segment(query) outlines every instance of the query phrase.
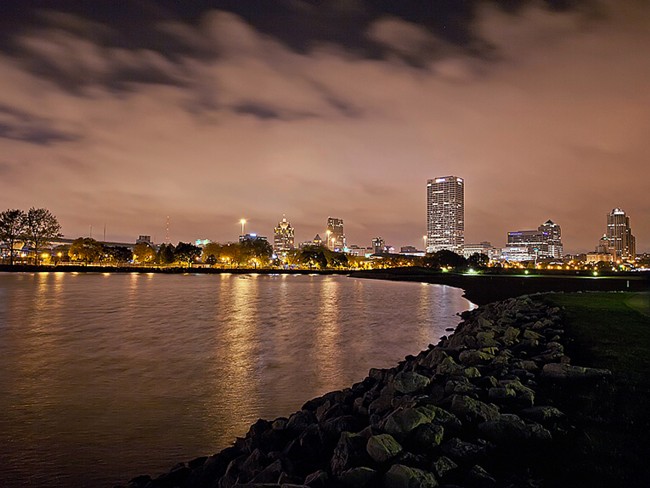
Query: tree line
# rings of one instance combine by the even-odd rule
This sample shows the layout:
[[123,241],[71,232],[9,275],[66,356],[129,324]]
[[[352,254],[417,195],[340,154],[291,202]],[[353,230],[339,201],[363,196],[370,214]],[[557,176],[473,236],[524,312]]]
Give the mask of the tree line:
[[[239,242],[223,244],[211,242],[202,247],[180,241],[177,245],[163,244],[157,247],[147,242],[138,242],[133,249],[122,246],[109,246],[89,237],[80,237],[68,245],[61,245],[54,248],[51,257],[55,264],[66,262],[79,262],[89,264],[111,264],[134,263],[146,265],[168,265],[177,264],[189,266],[200,263],[212,266],[254,268],[285,267],[309,269],[342,269],[363,267],[367,259],[333,251],[322,245],[307,246],[275,255],[268,240],[251,237],[243,239]],[[16,244],[20,242],[29,246],[34,254],[36,265],[40,262],[41,252],[52,240],[62,236],[57,218],[49,210],[42,208],[31,208],[26,212],[14,209],[0,213],[0,240],[8,245],[10,264],[14,264]],[[450,269],[458,270],[487,267],[488,259],[487,255],[475,253],[467,259],[451,251],[444,250],[421,257],[385,254],[373,262],[373,267],[385,267],[422,266],[435,269]]]
[[27,212],[17,209],[9,209],[0,213],[0,241],[4,241],[8,246],[10,264],[13,265],[14,261],[16,243],[21,242],[25,243],[30,247],[34,254],[37,265],[40,260],[40,253],[43,248],[48,245],[51,240],[58,237],[62,237],[61,231],[61,227],[57,219],[48,209],[31,207]]

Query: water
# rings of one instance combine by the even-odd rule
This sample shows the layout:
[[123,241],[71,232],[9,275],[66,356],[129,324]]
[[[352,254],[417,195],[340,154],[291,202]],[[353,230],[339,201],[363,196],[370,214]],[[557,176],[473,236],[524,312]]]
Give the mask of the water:
[[217,452],[247,432],[248,426],[258,418],[271,419],[297,411],[306,400],[364,379],[370,367],[392,367],[406,355],[425,349],[459,321],[455,313],[472,307],[459,290],[443,286],[363,280],[334,276],[83,274],[0,274],[0,487],[114,486],[142,473],[158,475],[180,462]]

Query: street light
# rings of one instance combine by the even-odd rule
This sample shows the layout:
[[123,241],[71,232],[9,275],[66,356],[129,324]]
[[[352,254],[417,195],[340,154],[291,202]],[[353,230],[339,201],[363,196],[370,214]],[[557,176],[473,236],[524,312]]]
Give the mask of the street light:
[[245,235],[244,232],[245,225],[246,223],[246,219],[242,219],[244,218],[240,219],[241,229],[241,234],[242,236]]

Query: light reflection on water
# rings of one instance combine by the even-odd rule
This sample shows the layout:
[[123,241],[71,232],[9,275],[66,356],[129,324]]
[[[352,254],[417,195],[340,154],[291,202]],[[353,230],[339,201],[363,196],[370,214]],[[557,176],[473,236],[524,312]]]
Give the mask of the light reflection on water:
[[471,307],[458,290],[442,286],[361,280],[332,276],[81,274],[46,273],[38,274],[0,274],[0,468],[0,487],[111,486],[139,474],[164,472],[178,462],[219,451],[245,432],[255,419],[290,415],[308,399],[362,380],[370,367],[390,367],[407,355],[425,348],[458,322],[456,313]]

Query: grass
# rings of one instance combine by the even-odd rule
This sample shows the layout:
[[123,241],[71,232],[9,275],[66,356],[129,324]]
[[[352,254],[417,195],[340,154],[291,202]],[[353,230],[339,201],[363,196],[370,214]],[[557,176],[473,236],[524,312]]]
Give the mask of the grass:
[[650,486],[650,398],[650,293],[574,293],[545,295],[545,299],[563,308],[567,340],[567,353],[575,365],[610,369],[614,376],[613,385],[592,386],[583,390],[559,391],[559,404],[576,422],[579,428],[574,437],[565,443],[558,468],[558,485],[571,486],[645,487]]
[[548,296],[552,303],[565,308],[564,312],[567,324],[567,334],[572,340],[570,355],[577,364],[610,369],[621,381],[650,389],[650,293],[584,293],[582,294],[558,294]]

